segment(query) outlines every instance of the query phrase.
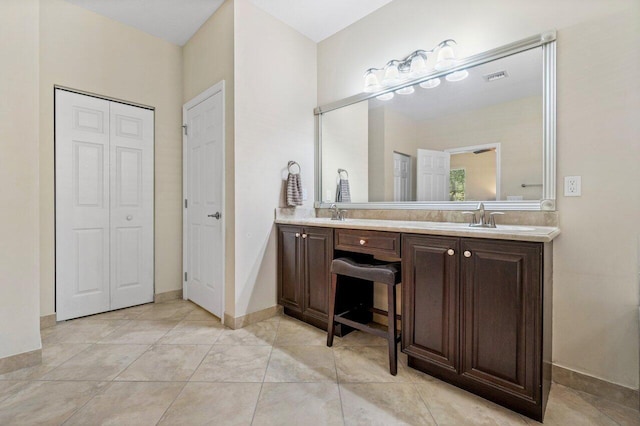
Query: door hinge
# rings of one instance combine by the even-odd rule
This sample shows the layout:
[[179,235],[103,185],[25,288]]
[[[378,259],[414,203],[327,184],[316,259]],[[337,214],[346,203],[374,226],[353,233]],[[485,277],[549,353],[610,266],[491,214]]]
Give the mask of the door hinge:
[[185,123],[185,125],[182,125],[182,127],[184,131],[184,135],[188,135],[188,127]]
[[188,281],[188,274],[186,271],[184,274],[184,280],[185,282]]
[[186,198],[184,201],[184,207],[187,208],[188,208],[188,201]]

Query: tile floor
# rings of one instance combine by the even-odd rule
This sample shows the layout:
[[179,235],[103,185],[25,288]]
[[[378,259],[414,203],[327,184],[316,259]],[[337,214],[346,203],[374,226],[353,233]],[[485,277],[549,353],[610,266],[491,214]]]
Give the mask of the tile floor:
[[[71,425],[155,425],[250,425],[388,425],[403,424],[426,425],[533,425],[538,423],[407,367],[406,357],[402,356],[397,377],[388,374],[385,340],[357,332],[336,340],[333,349],[325,346],[326,333],[288,317],[276,317],[239,330],[227,329],[216,319],[190,302],[172,301],[159,304],[150,304],[66,322],[43,331],[43,365],[0,376],[0,425],[60,424]],[[640,425],[639,412],[554,384],[548,406],[545,425]]]

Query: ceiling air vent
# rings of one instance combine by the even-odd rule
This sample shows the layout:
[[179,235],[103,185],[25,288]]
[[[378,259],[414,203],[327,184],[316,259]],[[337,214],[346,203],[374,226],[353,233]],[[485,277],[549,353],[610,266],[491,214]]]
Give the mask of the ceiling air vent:
[[487,82],[491,82],[499,80],[505,78],[507,78],[509,75],[506,70],[502,70],[500,71],[499,71],[484,75],[483,77]]

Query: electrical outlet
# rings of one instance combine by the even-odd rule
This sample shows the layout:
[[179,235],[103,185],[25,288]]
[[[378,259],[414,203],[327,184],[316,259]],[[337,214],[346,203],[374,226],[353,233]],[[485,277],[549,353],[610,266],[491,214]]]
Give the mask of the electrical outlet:
[[564,182],[564,197],[576,197],[581,196],[581,176],[566,176]]
[[307,201],[308,197],[308,193],[306,188],[302,188],[302,199],[303,201]]

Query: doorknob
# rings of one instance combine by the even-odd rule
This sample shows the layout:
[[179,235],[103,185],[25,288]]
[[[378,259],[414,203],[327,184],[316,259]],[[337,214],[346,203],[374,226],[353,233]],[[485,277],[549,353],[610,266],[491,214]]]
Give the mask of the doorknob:
[[215,214],[211,214],[207,216],[210,217],[214,218],[218,220],[222,217],[221,216],[220,212],[216,212]]

